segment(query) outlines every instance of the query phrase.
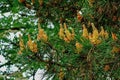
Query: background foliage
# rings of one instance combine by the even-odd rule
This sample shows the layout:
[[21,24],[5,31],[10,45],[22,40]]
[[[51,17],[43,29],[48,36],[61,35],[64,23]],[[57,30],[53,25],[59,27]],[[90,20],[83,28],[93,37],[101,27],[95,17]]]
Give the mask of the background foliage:
[[[95,80],[101,80],[99,79],[105,80],[109,78],[116,80],[120,80],[120,44],[119,37],[120,31],[120,1],[116,0],[0,0],[0,13],[2,17],[0,19],[0,54],[5,57],[6,61],[4,64],[0,64],[0,68],[1,67],[7,66],[7,71],[1,71],[1,75],[5,75],[5,78],[9,78],[10,80],[19,78],[20,79],[27,79],[33,76],[33,80],[36,73],[38,69],[44,69],[45,73],[44,75],[48,77],[48,80],[51,76],[53,80]],[[13,65],[19,69],[16,71],[12,71],[11,68]],[[108,38],[105,38],[106,34],[103,32],[106,30]],[[16,36],[12,39],[10,38],[11,34]],[[26,72],[26,77],[22,77],[24,72]],[[101,26],[103,25],[104,31],[102,32]],[[11,15],[6,16],[5,13],[9,13]],[[21,35],[17,35],[19,32]],[[103,33],[101,37],[100,35],[101,33]],[[99,36],[96,36],[97,33]]]

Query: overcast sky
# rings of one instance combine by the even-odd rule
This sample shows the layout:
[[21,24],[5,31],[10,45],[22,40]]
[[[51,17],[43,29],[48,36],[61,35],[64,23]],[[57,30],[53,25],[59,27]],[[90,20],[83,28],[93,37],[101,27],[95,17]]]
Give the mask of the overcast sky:
[[[35,80],[41,80],[45,71],[42,69],[38,69],[35,75]],[[12,40],[13,40],[16,35],[18,38],[19,34],[20,34],[22,33],[18,32],[16,34],[11,32],[9,36],[7,37]],[[4,64],[4,63],[8,61],[6,60],[5,59],[1,54],[0,57],[0,64]],[[6,17],[7,17],[12,13],[8,12],[6,14],[5,12],[3,17],[0,13],[0,19],[1,19],[5,16]],[[11,70],[15,71],[19,70],[13,65],[11,68]],[[4,66],[5,67],[1,67],[0,70],[1,71],[6,71],[7,68]],[[32,77],[28,80],[33,80]],[[53,28],[53,24],[50,23],[52,26]],[[45,78],[42,80],[47,80]],[[23,76],[25,76],[24,73]],[[50,27],[49,25],[48,27]],[[4,47],[3,45],[2,47]],[[3,42],[3,44],[4,44],[4,43]],[[6,42],[6,44],[7,44],[7,43]]]

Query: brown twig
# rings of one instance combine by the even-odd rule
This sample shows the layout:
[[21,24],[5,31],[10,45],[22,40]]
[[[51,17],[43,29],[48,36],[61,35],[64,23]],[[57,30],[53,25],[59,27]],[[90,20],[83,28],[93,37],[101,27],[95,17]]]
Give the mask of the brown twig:
[[92,54],[94,50],[95,46],[93,46],[89,51],[87,56],[87,60],[89,69],[89,79],[92,80],[93,80],[93,76],[92,65]]

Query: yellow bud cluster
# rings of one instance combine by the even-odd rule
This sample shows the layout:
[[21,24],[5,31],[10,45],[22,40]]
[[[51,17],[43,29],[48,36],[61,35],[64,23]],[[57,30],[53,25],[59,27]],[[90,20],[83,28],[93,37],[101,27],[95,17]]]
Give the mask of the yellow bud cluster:
[[61,68],[59,75],[58,73],[59,79],[59,80],[63,80],[64,76],[64,73]]
[[90,40],[92,44],[96,44],[95,45],[100,43],[102,41],[100,40],[99,39],[99,33],[97,29],[93,23],[91,23],[93,31],[92,35],[89,36],[91,36]]
[[47,42],[48,38],[48,37],[45,32],[44,29],[43,29],[39,27],[38,28],[39,32],[38,30],[37,40],[41,40],[45,42]]
[[106,71],[110,70],[110,66],[109,65],[105,65],[104,70],[105,71]]
[[60,38],[60,39],[64,39],[65,35],[64,34],[64,27],[63,29],[62,24],[60,24],[60,29],[58,34]]
[[72,29],[71,38],[71,40],[74,40],[75,34],[74,29]]
[[85,25],[83,23],[83,32],[82,36],[87,39],[89,39],[92,44],[96,45],[100,43],[101,43],[101,41],[100,37],[103,39],[107,39],[109,34],[107,34],[109,33],[102,28],[104,27],[101,27],[101,30],[99,34],[98,30],[93,23],[91,23],[92,29],[92,33],[88,33],[88,31]]
[[98,30],[97,29],[93,23],[91,23],[93,31],[93,35],[91,36],[93,36],[93,40],[97,40],[99,36]]
[[120,52],[120,48],[116,46],[113,46],[111,53],[119,53]]
[[77,43],[75,44],[77,53],[80,53],[82,50],[82,46],[83,48],[82,44],[79,43],[79,42],[75,42]]
[[74,39],[75,34],[73,28],[71,33],[67,28],[66,24],[64,22],[64,28],[61,23],[60,25],[60,29],[58,34],[60,38],[61,40],[62,38],[65,42],[69,43],[71,40],[75,40]]
[[108,32],[103,29],[105,28],[101,27],[101,30],[99,34],[103,39],[107,39],[109,36],[108,37]]
[[112,38],[114,41],[118,40],[118,39],[116,34],[112,32]]
[[89,33],[88,35],[88,31],[84,23],[83,25],[83,32],[82,36],[87,39],[88,39]]
[[39,5],[42,6],[43,4],[43,0],[39,0]]
[[19,43],[20,49],[18,52],[18,54],[22,54],[22,52],[25,48],[25,46],[22,38],[20,34],[19,41],[20,39]]
[[90,6],[92,7],[94,2],[96,1],[94,0],[88,0]]
[[28,34],[28,39],[29,39],[27,43],[27,45],[31,51],[35,53],[38,52],[37,44],[31,40],[30,34],[29,36]]

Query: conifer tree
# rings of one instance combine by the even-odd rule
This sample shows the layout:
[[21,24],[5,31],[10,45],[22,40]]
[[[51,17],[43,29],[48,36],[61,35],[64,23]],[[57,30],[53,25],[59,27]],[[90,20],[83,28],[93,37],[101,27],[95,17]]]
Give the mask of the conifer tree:
[[[116,0],[0,0],[0,12],[1,16],[0,21],[0,54],[6,59],[5,63],[0,64],[0,68],[5,67],[6,65],[6,70],[0,72],[4,77],[11,80],[24,79],[29,79],[31,76],[35,80],[35,75],[39,68],[45,71],[43,77],[47,77],[47,79],[58,80],[100,80],[105,80],[109,78],[113,80],[120,80],[120,70],[120,32],[120,1]],[[14,65],[17,69],[17,71],[10,70]],[[26,72],[26,76],[21,75]],[[12,35],[14,37],[12,40]],[[3,78],[0,76],[1,80]]]

